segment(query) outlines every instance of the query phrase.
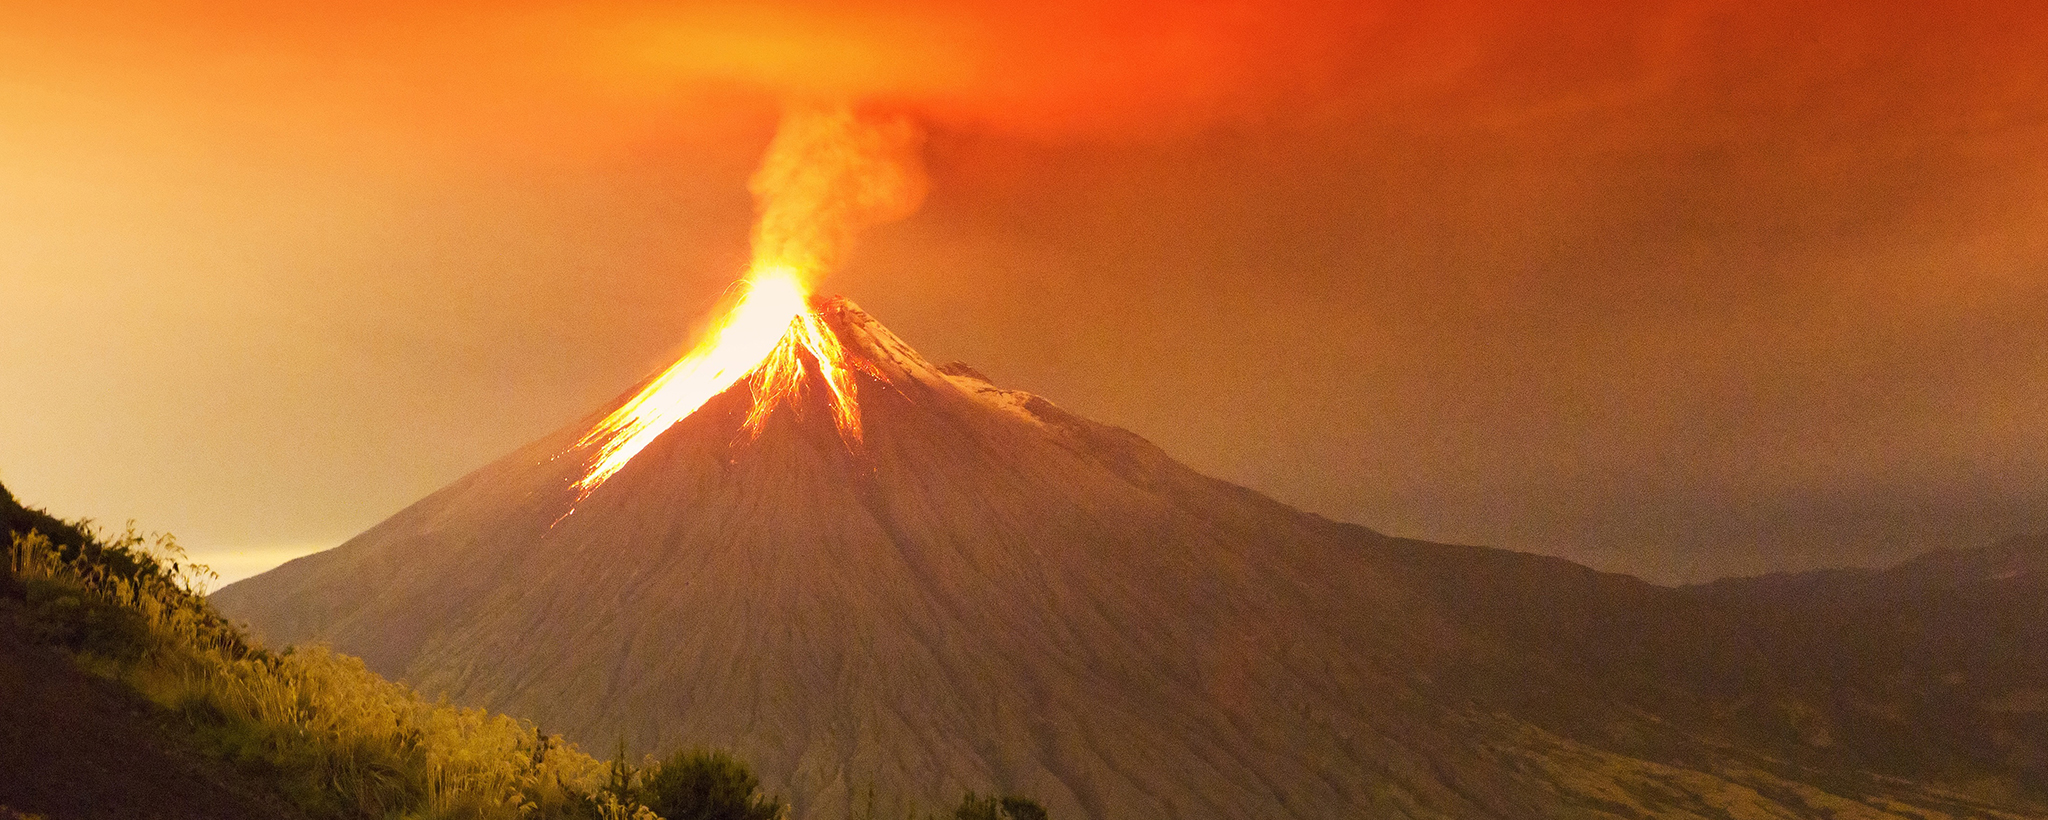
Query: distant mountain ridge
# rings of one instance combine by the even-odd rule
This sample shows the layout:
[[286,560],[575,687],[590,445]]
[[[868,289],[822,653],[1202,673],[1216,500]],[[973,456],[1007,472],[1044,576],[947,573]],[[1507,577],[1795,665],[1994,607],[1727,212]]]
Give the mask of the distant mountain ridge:
[[1863,770],[1899,777],[1970,783],[2015,801],[2038,803],[2048,785],[2048,572],[2048,536],[2029,536],[1978,549],[1934,551],[1889,569],[1835,569],[1726,580],[1675,589],[1599,572],[1558,559],[1477,548],[1395,541],[1393,563],[1410,568],[1410,582],[1441,596],[1483,602],[1462,610],[1463,627],[1486,637],[1493,647],[1520,647],[1475,669],[1476,696],[1572,736],[1590,738],[1611,730],[1600,708],[1527,685],[1534,676],[1564,675],[1693,736],[1825,770]]
[[1934,551],[1887,570],[1832,570],[1728,580],[1687,588],[1686,593],[1724,606],[1753,627],[1774,664],[1804,671],[1813,712],[1806,717],[1804,744],[1830,752],[1843,762],[1883,771],[1967,779],[1971,768],[2008,771],[2037,791],[2048,786],[2048,535],[2033,535],[1978,549]]
[[[866,366],[856,375],[866,435],[859,453],[845,447],[818,397],[774,414],[758,441],[738,435],[750,402],[744,382],[675,425],[567,517],[581,465],[574,447],[596,416],[544,438],[448,486],[343,545],[220,590],[214,602],[276,642],[324,641],[436,693],[537,719],[588,744],[719,745],[738,750],[807,817],[842,817],[860,789],[1010,790],[1039,796],[1059,818],[1216,817],[2029,816],[2038,812],[2043,725],[2023,708],[1993,722],[1930,728],[1939,712],[1892,713],[1837,698],[1839,675],[1862,666],[1831,663],[1822,633],[1785,627],[1790,602],[1742,585],[1671,589],[1541,556],[1403,540],[1320,518],[1188,469],[1133,433],[1080,419],[1040,397],[1000,388],[966,366],[934,366],[849,302],[820,307],[831,332]],[[1990,691],[2033,673],[1972,660]],[[906,793],[931,806],[953,794]]]
[[1809,595],[1824,591],[1841,597],[1840,602],[1851,606],[1870,602],[1859,598],[1867,594],[1888,595],[1954,590],[1981,584],[2048,585],[2048,533],[2015,536],[1988,547],[1969,549],[1944,549],[1922,553],[1898,565],[1885,568],[1837,568],[1718,580],[1689,587],[1713,595]]

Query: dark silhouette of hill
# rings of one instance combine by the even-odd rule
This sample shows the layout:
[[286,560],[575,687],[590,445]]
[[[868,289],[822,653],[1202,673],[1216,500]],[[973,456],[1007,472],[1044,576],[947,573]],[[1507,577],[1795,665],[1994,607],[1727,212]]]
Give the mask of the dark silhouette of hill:
[[10,491],[0,484],[0,532],[15,533],[40,532],[54,544],[66,549],[77,550],[90,540],[89,534],[78,525],[61,520],[40,509],[28,508],[12,495]]
[[[25,617],[26,589],[9,572],[0,571],[0,806],[57,820],[120,818],[179,820],[220,820],[286,818],[296,816],[276,798],[272,785],[200,753],[161,709],[118,682],[84,672],[39,634],[45,626]],[[73,549],[89,540],[79,528],[21,505],[0,486],[0,538],[36,530]]]
[[1402,540],[1320,518],[1186,468],[1132,433],[1083,420],[1034,395],[999,388],[964,366],[935,367],[843,299],[819,308],[856,367],[865,438],[858,449],[844,445],[817,390],[771,417],[758,440],[740,432],[751,398],[744,382],[675,425],[580,505],[574,486],[587,455],[575,449],[596,415],[475,472],[341,546],[223,589],[213,600],[275,641],[326,640],[382,671],[459,700],[533,716],[588,743],[623,736],[639,749],[704,743],[739,749],[805,817],[838,817],[863,786],[896,791],[929,805],[962,790],[1022,791],[1066,818],[1269,817],[2027,816],[2022,757],[1992,760],[1928,751],[1929,759],[1886,769],[1835,746],[1787,743],[1810,725],[1816,665],[1765,633],[1776,623],[1719,595],[1666,588],[1540,556]]
[[0,693],[0,801],[0,805],[58,820],[97,818],[163,818],[167,820],[257,820],[293,816],[280,806],[267,784],[196,752],[156,707],[118,684],[78,670],[55,649],[29,641],[8,581],[0,578]]

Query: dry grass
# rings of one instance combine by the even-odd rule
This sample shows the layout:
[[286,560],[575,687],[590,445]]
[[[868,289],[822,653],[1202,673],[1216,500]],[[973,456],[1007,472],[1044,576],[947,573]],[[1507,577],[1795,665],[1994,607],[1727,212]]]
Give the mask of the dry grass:
[[426,700],[406,686],[381,679],[356,659],[317,647],[274,653],[263,650],[209,607],[198,591],[211,574],[190,562],[170,537],[146,539],[131,530],[118,537],[95,536],[84,547],[59,547],[40,534],[14,535],[5,554],[6,567],[27,588],[32,612],[47,637],[71,650],[86,668],[127,683],[148,698],[188,720],[204,747],[241,767],[260,771],[277,782],[287,798],[317,818],[656,818],[629,795],[605,790],[606,765],[526,721]]

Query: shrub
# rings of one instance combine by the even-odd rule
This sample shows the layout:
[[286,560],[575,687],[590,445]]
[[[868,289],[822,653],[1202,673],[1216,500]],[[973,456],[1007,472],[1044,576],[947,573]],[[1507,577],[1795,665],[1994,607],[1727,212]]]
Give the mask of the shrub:
[[782,815],[784,806],[779,799],[761,794],[758,779],[744,763],[723,751],[688,750],[678,752],[644,772],[637,792],[642,803],[667,820],[774,820]]
[[970,791],[965,796],[953,814],[954,820],[1047,820],[1047,811],[1032,799],[1014,795],[980,797]]

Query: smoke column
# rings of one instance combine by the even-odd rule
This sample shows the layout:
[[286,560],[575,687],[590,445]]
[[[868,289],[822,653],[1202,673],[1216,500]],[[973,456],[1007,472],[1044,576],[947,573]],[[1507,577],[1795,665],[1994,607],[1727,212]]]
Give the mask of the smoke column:
[[778,130],[749,185],[760,214],[753,235],[753,271],[790,270],[813,282],[836,266],[859,230],[903,218],[914,212],[925,197],[927,182],[919,155],[923,137],[915,124],[905,117],[864,117],[845,106],[823,107],[793,106],[786,108]]

